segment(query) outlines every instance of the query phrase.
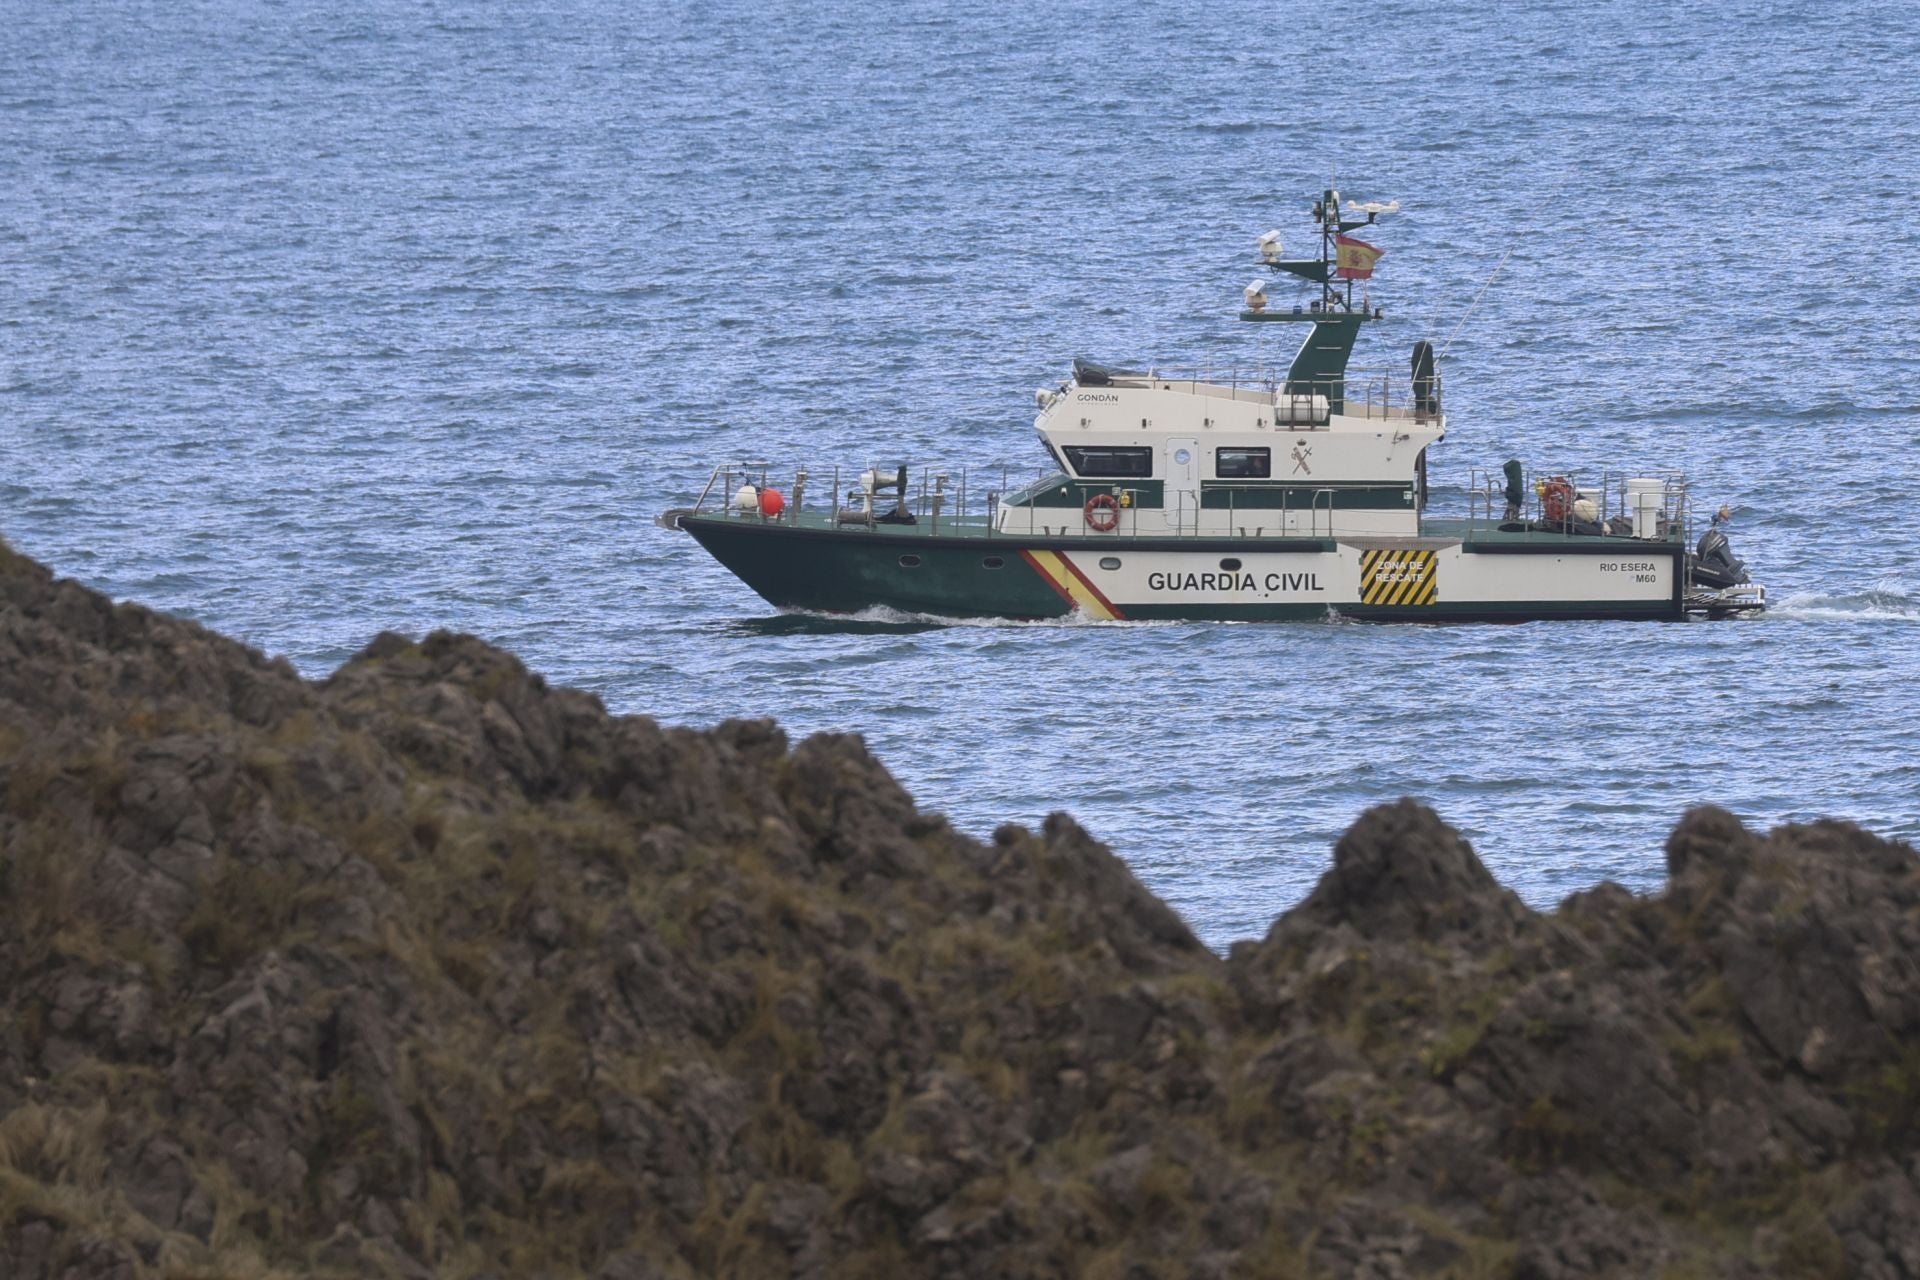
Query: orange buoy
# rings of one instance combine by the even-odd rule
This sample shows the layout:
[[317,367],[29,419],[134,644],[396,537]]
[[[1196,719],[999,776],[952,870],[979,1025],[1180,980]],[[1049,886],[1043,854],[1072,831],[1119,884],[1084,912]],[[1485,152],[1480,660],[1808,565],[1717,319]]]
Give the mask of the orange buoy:
[[1544,520],[1554,523],[1564,523],[1572,516],[1574,503],[1577,495],[1573,485],[1563,476],[1556,475],[1538,486]]
[[759,506],[763,515],[770,517],[778,516],[784,509],[784,498],[778,491],[770,487],[761,488],[759,499]]

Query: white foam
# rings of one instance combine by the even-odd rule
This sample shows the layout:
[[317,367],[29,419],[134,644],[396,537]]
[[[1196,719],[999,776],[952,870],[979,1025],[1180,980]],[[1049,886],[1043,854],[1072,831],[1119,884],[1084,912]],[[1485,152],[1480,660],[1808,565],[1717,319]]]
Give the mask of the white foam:
[[1196,625],[1191,622],[1169,619],[1123,619],[1101,620],[1076,610],[1059,617],[1039,619],[1015,619],[995,617],[957,617],[928,613],[903,611],[882,605],[875,605],[851,614],[838,614],[804,610],[785,610],[786,615],[815,618],[828,622],[851,622],[887,625],[932,625],[946,627],[1003,628],[1073,628],[1084,627],[1129,628],[1166,627]]
[[1902,621],[1920,621],[1920,602],[1901,583],[1891,580],[1882,580],[1865,592],[1843,595],[1832,595],[1809,592],[1799,593],[1769,604],[1769,613],[1787,618],[1888,619]]

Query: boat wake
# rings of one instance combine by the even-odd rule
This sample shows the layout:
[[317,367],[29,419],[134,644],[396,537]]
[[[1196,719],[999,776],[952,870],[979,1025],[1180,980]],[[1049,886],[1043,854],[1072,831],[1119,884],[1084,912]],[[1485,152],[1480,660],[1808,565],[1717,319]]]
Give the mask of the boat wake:
[[790,609],[772,617],[738,620],[733,626],[762,635],[827,634],[911,634],[934,629],[964,628],[985,629],[1075,629],[1096,627],[1106,629],[1156,628],[1190,626],[1194,623],[1178,620],[1098,620],[1077,611],[1061,617],[1025,620],[990,617],[960,617],[904,611],[885,606],[873,606],[850,615]]
[[1920,599],[1896,582],[1884,580],[1865,592],[1839,595],[1800,593],[1771,603],[1769,612],[1776,616],[1791,618],[1884,619],[1903,621],[1920,621]]

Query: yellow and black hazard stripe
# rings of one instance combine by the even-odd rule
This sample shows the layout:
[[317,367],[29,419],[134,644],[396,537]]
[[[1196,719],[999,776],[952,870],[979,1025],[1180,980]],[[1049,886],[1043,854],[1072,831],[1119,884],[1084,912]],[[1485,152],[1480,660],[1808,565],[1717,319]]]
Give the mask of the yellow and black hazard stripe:
[[1399,606],[1427,606],[1437,603],[1437,552],[1430,550],[1398,549],[1375,549],[1362,552],[1360,592],[1362,605]]

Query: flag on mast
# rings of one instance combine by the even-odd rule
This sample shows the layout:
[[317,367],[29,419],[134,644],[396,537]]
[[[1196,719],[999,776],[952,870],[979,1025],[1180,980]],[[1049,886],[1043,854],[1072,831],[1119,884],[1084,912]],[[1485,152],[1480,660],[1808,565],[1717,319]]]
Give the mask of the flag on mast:
[[1348,280],[1370,280],[1376,262],[1384,251],[1362,241],[1342,234],[1335,236],[1336,254],[1336,278]]

